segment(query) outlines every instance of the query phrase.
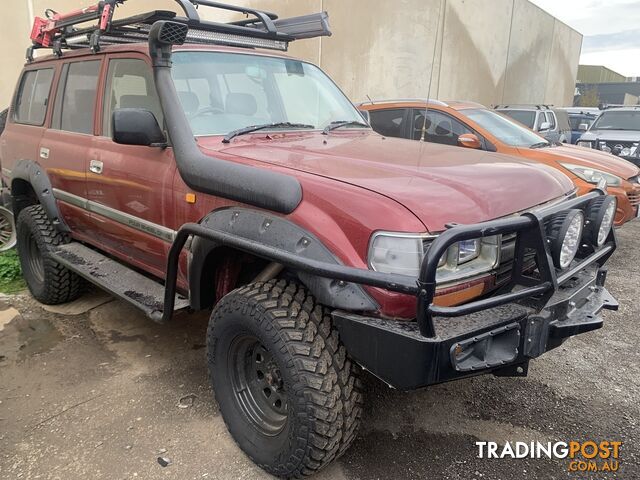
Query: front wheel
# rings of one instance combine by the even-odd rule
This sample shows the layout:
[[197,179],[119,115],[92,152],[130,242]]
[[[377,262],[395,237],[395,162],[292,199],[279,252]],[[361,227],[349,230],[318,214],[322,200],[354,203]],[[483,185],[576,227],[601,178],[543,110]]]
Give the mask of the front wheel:
[[286,478],[298,478],[315,473],[345,452],[355,437],[361,414],[362,399],[359,382],[354,368],[331,325],[330,317],[299,284],[276,280],[242,287],[223,298],[212,313],[207,336],[209,373],[222,415],[231,434],[242,450],[258,465],[271,474]]

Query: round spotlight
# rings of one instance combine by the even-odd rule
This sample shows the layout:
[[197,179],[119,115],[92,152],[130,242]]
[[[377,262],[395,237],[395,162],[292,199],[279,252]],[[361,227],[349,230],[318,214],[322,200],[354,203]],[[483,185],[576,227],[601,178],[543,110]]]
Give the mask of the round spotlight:
[[547,227],[552,256],[554,263],[557,268],[564,269],[568,268],[578,252],[581,242],[584,224],[584,215],[581,210],[571,210],[556,215],[552,218]]
[[591,201],[587,207],[586,211],[587,227],[587,233],[590,243],[596,247],[601,247],[605,242],[613,226],[617,209],[617,201],[615,197],[611,196],[602,196]]

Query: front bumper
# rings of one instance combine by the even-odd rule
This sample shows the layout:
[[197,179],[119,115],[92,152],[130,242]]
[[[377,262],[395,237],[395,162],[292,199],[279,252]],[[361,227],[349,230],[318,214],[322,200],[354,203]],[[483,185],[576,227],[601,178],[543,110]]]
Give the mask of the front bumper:
[[357,315],[341,311],[333,311],[333,318],[349,354],[364,368],[395,388],[402,390],[411,390],[435,384],[486,373],[504,376],[526,376],[529,361],[560,345],[569,337],[602,328],[603,320],[600,314],[603,309],[617,310],[618,304],[605,288],[606,270],[591,266],[578,272],[555,292],[540,310],[525,300],[454,318],[434,317],[436,336],[432,338],[422,336],[416,323],[391,321]]

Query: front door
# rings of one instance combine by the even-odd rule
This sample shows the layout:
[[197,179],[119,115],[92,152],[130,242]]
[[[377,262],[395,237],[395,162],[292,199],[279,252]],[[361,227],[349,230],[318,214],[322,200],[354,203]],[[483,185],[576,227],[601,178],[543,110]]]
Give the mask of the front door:
[[167,251],[173,239],[174,232],[169,227],[174,221],[172,188],[176,167],[171,149],[116,144],[111,140],[113,110],[120,108],[142,108],[152,111],[162,126],[162,113],[153,82],[151,67],[143,57],[115,55],[108,58],[104,83],[104,95],[101,102],[102,107],[101,132],[95,139],[88,159],[87,188],[91,211],[94,218],[96,239],[103,249],[159,277],[164,277]]

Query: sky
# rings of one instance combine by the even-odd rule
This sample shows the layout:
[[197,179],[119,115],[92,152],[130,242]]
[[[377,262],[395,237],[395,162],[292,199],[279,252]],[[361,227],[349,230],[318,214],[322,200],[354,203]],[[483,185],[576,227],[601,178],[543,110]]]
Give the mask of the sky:
[[584,35],[584,39],[580,64],[603,65],[625,76],[640,76],[640,0],[530,0],[535,4]]

